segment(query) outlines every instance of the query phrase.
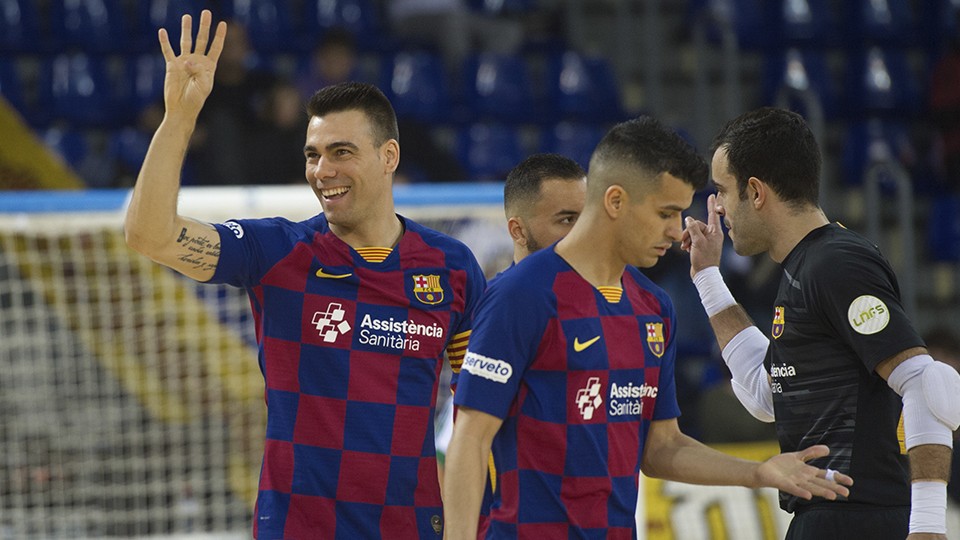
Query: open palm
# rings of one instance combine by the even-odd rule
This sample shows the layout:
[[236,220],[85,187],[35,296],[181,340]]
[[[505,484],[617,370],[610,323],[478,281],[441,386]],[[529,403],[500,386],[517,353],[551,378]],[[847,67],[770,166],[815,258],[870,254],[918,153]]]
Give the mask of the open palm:
[[212,16],[210,11],[204,10],[201,14],[198,32],[194,46],[192,34],[192,19],[190,15],[183,15],[181,23],[180,56],[175,54],[165,29],[159,29],[159,38],[162,52],[166,61],[166,73],[164,87],[164,98],[167,115],[181,115],[195,119],[212,89],[217,62],[222,51],[227,29],[226,23],[221,21],[217,26],[213,40],[207,52]]

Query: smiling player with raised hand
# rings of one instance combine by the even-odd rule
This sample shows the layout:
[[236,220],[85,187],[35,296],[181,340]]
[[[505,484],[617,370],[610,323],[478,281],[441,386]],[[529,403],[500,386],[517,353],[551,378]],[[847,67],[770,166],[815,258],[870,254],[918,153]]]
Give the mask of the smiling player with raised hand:
[[164,29],[158,35],[167,66],[164,94],[166,110],[141,169],[125,221],[127,244],[150,258],[198,281],[226,283],[247,289],[253,310],[267,405],[266,440],[253,530],[256,538],[437,538],[444,531],[432,425],[439,373],[446,350],[452,363],[460,363],[471,326],[470,312],[486,284],[480,268],[466,245],[395,214],[391,183],[400,158],[396,118],[390,102],[372,85],[348,83],[320,89],[307,104],[309,121],[305,137],[305,177],[324,212],[297,224],[282,218],[236,220],[214,225],[180,216],[177,212],[179,178],[187,146],[201,109],[213,86],[213,74],[228,31],[221,21],[207,50],[212,15],[203,11],[194,47],[191,16],[183,16],[179,55],[175,54]]

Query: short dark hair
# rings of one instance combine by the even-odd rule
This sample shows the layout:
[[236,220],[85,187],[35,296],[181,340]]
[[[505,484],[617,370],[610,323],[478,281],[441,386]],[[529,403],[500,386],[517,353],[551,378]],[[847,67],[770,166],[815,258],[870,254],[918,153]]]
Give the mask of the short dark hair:
[[746,196],[747,180],[754,176],[769,185],[778,196],[786,202],[795,206],[818,205],[821,164],[821,156],[817,141],[801,115],[791,111],[770,107],[764,107],[744,114],[728,122],[715,137],[711,150],[726,149],[730,173],[736,178],[739,197],[742,201]]
[[539,195],[543,181],[548,179],[581,180],[587,175],[584,169],[575,161],[559,154],[551,153],[537,153],[529,156],[513,168],[507,175],[504,186],[504,208],[509,219],[512,209],[519,205],[527,206],[533,203]]
[[669,173],[698,190],[705,187],[709,176],[707,165],[705,161],[690,144],[674,131],[666,127],[657,120],[648,116],[641,116],[616,125],[603,137],[592,155],[590,165],[591,170],[599,164],[613,163],[634,167],[658,176],[663,173]]
[[376,87],[370,84],[355,82],[345,82],[323,88],[316,92],[310,99],[307,105],[307,112],[310,117],[321,117],[331,113],[353,110],[358,110],[364,113],[370,121],[375,146],[379,146],[391,139],[399,140],[399,133],[396,116],[393,108],[386,96]]

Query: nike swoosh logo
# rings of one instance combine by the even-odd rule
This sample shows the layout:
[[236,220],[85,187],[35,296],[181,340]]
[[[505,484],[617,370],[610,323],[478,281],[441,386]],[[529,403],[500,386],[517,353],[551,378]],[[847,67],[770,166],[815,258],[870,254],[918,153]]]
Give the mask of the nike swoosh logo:
[[321,268],[316,271],[316,276],[322,278],[337,279],[341,279],[346,278],[352,276],[352,273],[340,274],[331,274],[324,272],[322,268]]
[[599,340],[601,336],[597,336],[587,341],[582,343],[580,343],[578,338],[575,338],[573,346],[575,352],[581,352],[586,349]]

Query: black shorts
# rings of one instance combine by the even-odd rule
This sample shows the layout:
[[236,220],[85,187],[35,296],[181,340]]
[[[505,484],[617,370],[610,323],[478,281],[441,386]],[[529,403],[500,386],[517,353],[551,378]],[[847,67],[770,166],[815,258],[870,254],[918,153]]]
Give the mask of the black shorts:
[[800,510],[794,515],[784,540],[850,540],[859,539],[882,540],[903,540],[908,536],[910,507],[886,507],[844,504],[827,504],[814,506]]

